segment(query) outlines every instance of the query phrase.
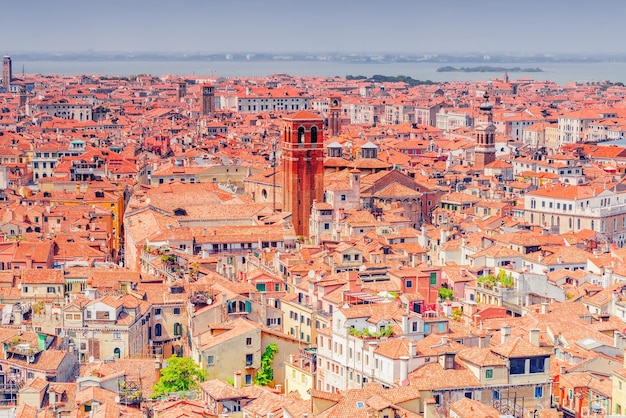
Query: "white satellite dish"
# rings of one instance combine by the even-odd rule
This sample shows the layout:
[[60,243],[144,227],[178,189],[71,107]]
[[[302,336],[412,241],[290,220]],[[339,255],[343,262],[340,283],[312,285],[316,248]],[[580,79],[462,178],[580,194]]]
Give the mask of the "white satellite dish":
[[312,269],[308,271],[308,278],[313,279],[315,276],[315,270]]
[[94,361],[94,357],[92,356],[91,356],[88,358],[88,362],[91,363],[95,362]]
[[116,404],[119,404],[120,402],[120,396],[115,396],[114,400]]

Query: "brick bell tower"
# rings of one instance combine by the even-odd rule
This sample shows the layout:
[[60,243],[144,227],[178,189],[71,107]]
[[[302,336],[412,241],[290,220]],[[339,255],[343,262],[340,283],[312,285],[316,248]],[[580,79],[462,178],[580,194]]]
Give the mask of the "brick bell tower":
[[324,119],[318,115],[305,110],[283,117],[284,124],[282,150],[282,163],[283,211],[292,213],[292,223],[297,234],[308,238],[309,230],[309,219],[313,201],[322,202],[324,190],[323,177],[324,172],[323,133]]
[[334,96],[330,97],[329,104],[328,130],[329,136],[334,137],[339,136],[341,129],[341,98]]
[[486,92],[483,97],[485,101],[479,105],[480,119],[475,129],[476,145],[474,155],[474,167],[478,170],[484,170],[485,166],[496,160],[496,155],[495,138],[496,128],[493,123],[492,112],[493,106],[489,101],[489,96]]

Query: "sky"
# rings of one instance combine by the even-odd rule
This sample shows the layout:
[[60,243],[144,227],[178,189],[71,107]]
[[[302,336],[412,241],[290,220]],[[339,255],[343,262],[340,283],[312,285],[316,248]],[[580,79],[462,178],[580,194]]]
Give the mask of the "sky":
[[452,53],[577,54],[626,54],[622,22],[626,16],[626,1],[622,0],[376,0],[223,0],[109,0],[98,2],[87,0],[20,0],[3,3],[0,30],[0,54],[26,52],[164,52],[195,53],[280,52],[383,53]]

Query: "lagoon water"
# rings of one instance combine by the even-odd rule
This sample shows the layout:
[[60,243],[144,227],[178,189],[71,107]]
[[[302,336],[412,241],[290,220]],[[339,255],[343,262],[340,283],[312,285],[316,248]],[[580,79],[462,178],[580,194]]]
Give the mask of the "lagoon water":
[[[64,75],[93,74],[118,76],[144,74],[159,76],[166,74],[185,75],[211,75],[227,77],[260,77],[280,73],[296,76],[319,76],[330,77],[334,76],[361,75],[368,77],[378,74],[388,76],[404,75],[420,80],[431,80],[437,82],[487,80],[504,76],[499,72],[436,72],[437,68],[448,65],[444,63],[425,62],[409,63],[353,63],[333,61],[150,61],[79,61],[35,60],[21,62],[14,59],[13,72],[18,77],[22,70],[28,74],[53,74]],[[480,64],[472,63],[452,63],[454,67],[474,67],[478,65],[490,65],[500,67],[542,68],[543,72],[509,72],[510,81],[525,77],[536,80],[547,80],[563,85],[571,81],[580,82],[599,82],[607,80],[614,82],[626,82],[626,62],[558,63],[485,63]]]

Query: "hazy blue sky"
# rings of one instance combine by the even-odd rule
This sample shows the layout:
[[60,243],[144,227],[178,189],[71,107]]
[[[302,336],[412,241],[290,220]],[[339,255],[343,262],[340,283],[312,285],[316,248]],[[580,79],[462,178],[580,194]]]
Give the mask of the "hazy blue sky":
[[2,22],[0,26],[0,54],[28,51],[131,51],[222,52],[382,52],[434,52],[593,53],[626,53],[622,32],[626,15],[626,1],[622,0],[388,0],[314,0],[310,1],[290,0],[108,0],[97,2],[89,0],[6,0],[2,6]]

